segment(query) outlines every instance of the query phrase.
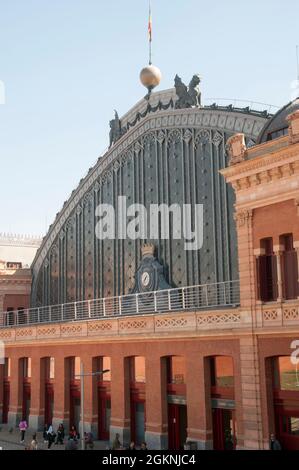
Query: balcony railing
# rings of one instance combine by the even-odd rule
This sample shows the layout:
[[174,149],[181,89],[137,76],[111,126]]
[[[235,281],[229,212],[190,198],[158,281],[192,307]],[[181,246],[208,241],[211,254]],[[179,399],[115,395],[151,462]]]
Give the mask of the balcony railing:
[[32,308],[16,311],[0,313],[0,328],[15,326],[32,324],[66,322],[88,320],[109,317],[128,316],[142,314],[147,314],[162,313],[186,310],[194,310],[220,308],[230,307],[239,305],[239,281],[230,281],[226,282],[215,283],[162,290],[89,300],[63,304]]

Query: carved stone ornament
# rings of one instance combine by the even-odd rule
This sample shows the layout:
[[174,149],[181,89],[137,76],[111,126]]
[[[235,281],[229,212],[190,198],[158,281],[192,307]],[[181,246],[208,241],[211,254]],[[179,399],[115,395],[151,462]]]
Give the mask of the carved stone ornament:
[[229,158],[229,166],[234,165],[243,161],[246,160],[247,154],[247,150],[245,142],[245,137],[243,133],[239,133],[230,137],[227,141],[226,147],[227,147]]
[[289,136],[289,142],[290,144],[294,144],[299,142],[299,110],[298,110],[293,113],[287,116],[287,120],[289,124],[288,130]]
[[242,227],[248,224],[250,221],[252,217],[252,210],[240,210],[234,214],[234,219],[238,227]]

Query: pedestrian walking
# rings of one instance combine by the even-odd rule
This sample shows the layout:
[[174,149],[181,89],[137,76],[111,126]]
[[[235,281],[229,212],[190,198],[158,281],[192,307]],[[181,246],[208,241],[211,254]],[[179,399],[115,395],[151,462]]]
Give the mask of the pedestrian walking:
[[25,418],[23,418],[20,423],[19,426],[19,428],[21,436],[21,441],[19,442],[24,443],[25,438],[25,434],[26,430],[28,427],[27,422]]

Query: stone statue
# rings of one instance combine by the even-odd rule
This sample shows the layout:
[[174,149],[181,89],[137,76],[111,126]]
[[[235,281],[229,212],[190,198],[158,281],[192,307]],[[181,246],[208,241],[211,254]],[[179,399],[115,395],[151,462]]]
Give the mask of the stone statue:
[[189,84],[189,88],[183,83],[180,77],[177,74],[175,77],[175,88],[178,99],[176,102],[175,107],[177,109],[189,108],[193,107],[197,107],[201,106],[201,93],[199,87],[200,79],[199,75],[194,75],[191,80]]
[[201,94],[199,86],[199,84],[201,80],[199,75],[198,74],[194,74],[189,84],[189,88],[188,92],[191,98],[193,106],[198,107],[201,105]]
[[115,115],[114,119],[110,121],[110,128],[109,137],[110,139],[109,148],[120,138],[121,134],[121,123],[117,112],[115,109]]

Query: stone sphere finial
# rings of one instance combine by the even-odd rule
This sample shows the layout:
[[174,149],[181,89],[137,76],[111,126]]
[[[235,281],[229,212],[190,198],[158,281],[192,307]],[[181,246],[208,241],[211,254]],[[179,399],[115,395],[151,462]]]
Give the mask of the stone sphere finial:
[[157,86],[159,85],[161,80],[162,76],[161,72],[159,68],[153,65],[148,65],[141,70],[140,75],[140,80],[143,86],[144,86],[148,89],[149,93]]

